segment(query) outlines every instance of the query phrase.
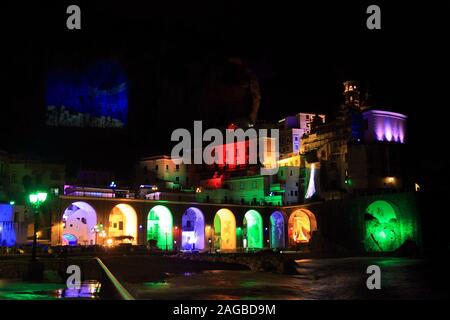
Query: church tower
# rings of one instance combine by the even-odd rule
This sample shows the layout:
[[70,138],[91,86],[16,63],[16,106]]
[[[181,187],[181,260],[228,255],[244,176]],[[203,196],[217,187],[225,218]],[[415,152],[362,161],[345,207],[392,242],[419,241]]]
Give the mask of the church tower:
[[361,106],[360,103],[360,86],[358,81],[351,80],[343,82],[344,88],[344,93],[343,91],[344,98],[344,102],[345,106],[351,107],[359,111]]

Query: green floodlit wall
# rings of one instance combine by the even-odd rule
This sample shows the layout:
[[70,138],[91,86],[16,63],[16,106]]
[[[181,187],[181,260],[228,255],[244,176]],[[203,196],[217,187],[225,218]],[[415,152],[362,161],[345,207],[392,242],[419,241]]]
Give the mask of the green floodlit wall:
[[151,209],[148,215],[147,226],[147,240],[157,240],[157,247],[162,250],[173,250],[173,218],[171,213],[169,209],[165,206],[157,205]]
[[415,201],[408,202],[405,198],[400,195],[395,195],[386,200],[382,199],[371,202],[367,207],[364,213],[364,247],[365,251],[372,252],[376,251],[381,252],[387,252],[396,250],[407,240],[412,240],[420,245],[419,232],[419,224],[417,210],[415,206]]
[[249,210],[244,217],[244,226],[246,231],[247,243],[247,247],[250,249],[263,249],[263,227],[262,218],[260,214],[255,210]]

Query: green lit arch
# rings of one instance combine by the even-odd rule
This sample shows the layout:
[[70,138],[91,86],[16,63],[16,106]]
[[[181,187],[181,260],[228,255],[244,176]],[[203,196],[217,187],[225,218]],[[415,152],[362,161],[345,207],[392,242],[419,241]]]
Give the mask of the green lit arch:
[[157,240],[157,247],[162,250],[173,250],[173,217],[171,211],[166,207],[161,205],[157,205],[151,209],[148,215],[147,220],[147,240]]
[[401,236],[400,231],[400,224],[398,220],[397,210],[395,208],[393,204],[385,200],[377,200],[373,202],[366,208],[364,218],[364,244],[365,250],[370,252],[377,251],[381,252],[392,251],[398,248]]
[[214,218],[214,230],[215,236],[214,247],[223,251],[231,251],[236,250],[236,222],[234,214],[228,209],[224,208],[217,211]]
[[245,232],[244,233],[247,239],[247,249],[263,249],[263,221],[261,216],[259,212],[255,210],[248,210],[244,216],[244,228]]

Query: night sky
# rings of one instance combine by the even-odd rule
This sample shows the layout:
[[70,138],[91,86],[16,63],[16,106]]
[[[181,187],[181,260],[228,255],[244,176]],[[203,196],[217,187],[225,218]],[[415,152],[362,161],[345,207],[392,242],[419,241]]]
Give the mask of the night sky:
[[[420,6],[407,1],[353,3],[323,2],[306,3],[293,1],[204,1],[165,1],[158,4],[154,1],[45,1],[28,4],[9,2],[2,18],[2,52],[3,96],[0,126],[0,147],[13,151],[42,156],[53,161],[64,161],[72,171],[79,167],[112,169],[124,174],[131,164],[141,156],[171,152],[170,135],[173,129],[181,127],[191,128],[194,120],[202,120],[211,125],[224,125],[236,115],[247,114],[245,102],[237,101],[215,85],[236,81],[240,72],[229,68],[228,58],[239,58],[258,78],[261,90],[261,104],[257,118],[272,121],[302,111],[325,112],[332,115],[342,101],[342,80],[359,79],[379,108],[407,113],[409,117],[409,143],[412,160],[409,164],[415,174],[424,176],[448,174],[444,157],[431,157],[435,148],[441,148],[442,138],[447,136],[443,112],[449,101],[443,98],[448,90],[448,35],[446,23],[449,6],[443,2],[429,3]],[[53,69],[82,70],[96,61],[107,59],[120,62],[129,79],[129,123],[125,129],[45,128],[45,74]],[[66,30],[66,6],[77,3],[82,9],[82,31]],[[382,30],[371,31],[366,28],[366,6],[375,3],[381,6],[382,13]]]

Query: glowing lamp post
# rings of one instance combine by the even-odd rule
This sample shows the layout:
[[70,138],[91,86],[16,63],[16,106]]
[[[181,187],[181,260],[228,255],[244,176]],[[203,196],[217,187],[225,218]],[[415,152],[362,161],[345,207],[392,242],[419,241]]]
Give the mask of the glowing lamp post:
[[35,261],[36,259],[37,238],[38,220],[40,206],[46,201],[47,197],[47,193],[43,192],[36,192],[38,193],[33,193],[29,195],[29,200],[32,205],[33,205],[34,209],[34,228],[33,237],[32,256],[32,260]]
[[95,225],[92,231],[93,232],[95,233],[95,245],[99,244],[98,243],[98,236],[99,232],[101,237],[107,236],[106,235],[106,233],[105,233],[103,224],[100,223],[100,224]]

